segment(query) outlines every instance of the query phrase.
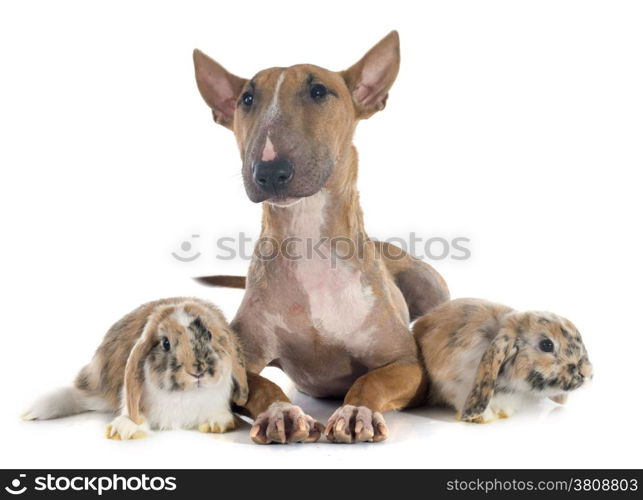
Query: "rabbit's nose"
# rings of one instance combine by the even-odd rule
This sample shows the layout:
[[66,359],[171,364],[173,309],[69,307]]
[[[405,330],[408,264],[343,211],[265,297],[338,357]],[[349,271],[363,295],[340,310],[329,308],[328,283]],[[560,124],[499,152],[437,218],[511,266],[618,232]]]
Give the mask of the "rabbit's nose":
[[195,373],[188,372],[189,375],[197,379],[197,380],[201,378],[204,375],[205,371],[201,371],[195,374]]
[[584,363],[581,367],[580,369],[580,373],[584,378],[588,379],[592,379],[593,377],[593,369],[592,365],[588,363]]
[[571,363],[567,365],[567,369],[569,373],[573,375],[574,374],[578,371],[578,367],[576,364],[572,363]]

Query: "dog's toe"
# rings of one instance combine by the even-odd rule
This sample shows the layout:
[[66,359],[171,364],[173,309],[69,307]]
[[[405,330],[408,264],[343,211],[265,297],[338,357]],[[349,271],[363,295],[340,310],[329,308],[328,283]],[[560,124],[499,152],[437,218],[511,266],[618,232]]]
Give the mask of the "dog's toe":
[[365,406],[344,405],[335,411],[329,420],[325,430],[326,437],[329,441],[337,443],[376,442],[383,441],[388,436],[388,431],[383,417],[381,413],[373,411]]
[[283,444],[297,442],[315,442],[320,438],[323,427],[311,417],[307,415],[297,406],[283,402],[274,403],[264,412],[257,417],[250,432],[251,439],[256,443],[261,444],[278,443]]

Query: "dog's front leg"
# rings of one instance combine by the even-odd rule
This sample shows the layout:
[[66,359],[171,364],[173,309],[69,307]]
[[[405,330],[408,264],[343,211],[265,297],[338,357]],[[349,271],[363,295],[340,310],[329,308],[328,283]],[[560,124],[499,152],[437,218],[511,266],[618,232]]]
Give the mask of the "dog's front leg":
[[418,361],[399,361],[371,371],[356,380],[345,397],[343,406],[337,409],[330,418],[325,430],[326,437],[332,442],[349,443],[369,441],[378,442],[387,438],[388,430],[381,412],[414,406],[423,401],[426,395],[427,383],[425,371]]
[[304,413],[300,407],[293,405],[278,385],[260,375],[248,372],[247,377],[249,389],[249,395],[248,400],[241,412],[253,418],[254,422],[250,432],[251,439],[258,444],[302,442],[315,442],[320,438],[323,431],[323,426],[308,415]]

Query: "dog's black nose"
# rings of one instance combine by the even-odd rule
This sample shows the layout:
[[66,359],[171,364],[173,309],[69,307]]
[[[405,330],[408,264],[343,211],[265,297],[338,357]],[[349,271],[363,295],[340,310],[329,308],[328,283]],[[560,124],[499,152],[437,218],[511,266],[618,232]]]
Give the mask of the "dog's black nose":
[[253,177],[255,182],[262,190],[271,194],[277,194],[285,189],[291,181],[294,174],[294,169],[291,163],[285,159],[277,159],[269,161],[259,161],[253,167]]

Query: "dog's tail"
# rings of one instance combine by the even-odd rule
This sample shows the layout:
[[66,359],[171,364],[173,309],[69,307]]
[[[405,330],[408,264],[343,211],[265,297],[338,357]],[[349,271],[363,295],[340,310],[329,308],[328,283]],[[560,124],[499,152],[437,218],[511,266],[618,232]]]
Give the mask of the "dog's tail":
[[193,278],[199,283],[206,286],[215,287],[235,288],[240,289],[245,289],[246,285],[246,276],[216,275],[212,276],[206,276]]

